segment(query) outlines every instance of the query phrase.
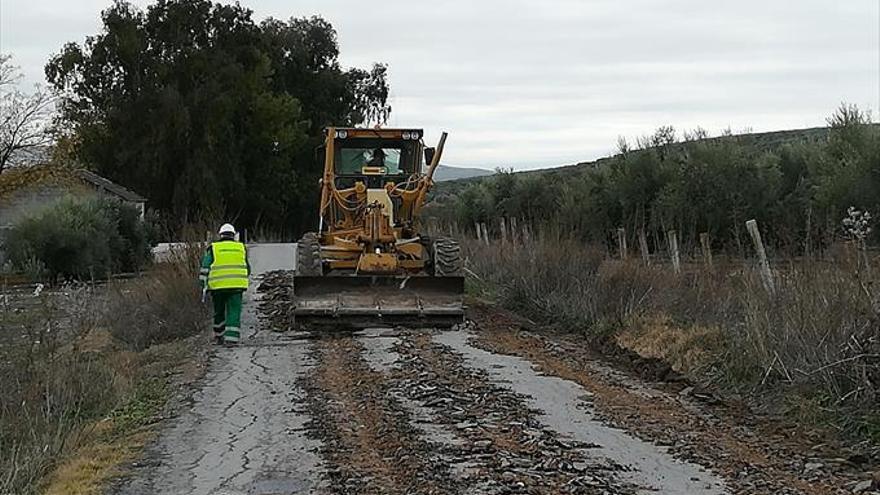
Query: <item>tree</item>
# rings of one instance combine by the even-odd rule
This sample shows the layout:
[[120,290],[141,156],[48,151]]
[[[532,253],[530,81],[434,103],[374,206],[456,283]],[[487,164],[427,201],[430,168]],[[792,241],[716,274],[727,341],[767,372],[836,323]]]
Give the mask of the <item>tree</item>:
[[103,32],[87,38],[84,44],[69,43],[46,65],[47,80],[63,94],[62,115],[73,126],[75,153],[80,161],[111,179],[141,193],[176,226],[193,220],[218,219],[235,222],[239,227],[266,228],[289,237],[314,224],[318,189],[315,184],[320,172],[313,153],[325,125],[355,125],[370,121],[384,121],[390,112],[385,67],[378,64],[370,71],[340,68],[335,29],[321,17],[285,21],[270,19],[255,24],[251,11],[239,5],[225,5],[205,0],[158,0],[143,12],[126,2],[119,0],[102,13]]
[[44,88],[35,85],[33,93],[27,94],[18,89],[17,85],[21,78],[18,68],[11,64],[11,55],[0,54],[0,174],[9,166],[19,162],[27,162],[52,141],[50,126],[54,108],[54,97]]

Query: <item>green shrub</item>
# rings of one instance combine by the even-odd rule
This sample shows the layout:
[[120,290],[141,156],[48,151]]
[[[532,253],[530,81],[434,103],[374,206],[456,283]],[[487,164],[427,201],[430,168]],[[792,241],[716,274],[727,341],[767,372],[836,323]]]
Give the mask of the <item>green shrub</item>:
[[113,273],[137,271],[149,261],[150,245],[146,229],[136,208],[108,199],[101,198],[84,201],[72,199],[64,200],[39,214],[22,220],[12,228],[6,242],[6,246],[12,266],[21,271],[33,271],[35,267],[41,267],[43,272],[39,275],[48,277],[52,280],[74,278],[79,279],[105,277]]
[[137,272],[151,260],[151,248],[153,235],[149,226],[141,219],[139,210],[132,206],[117,202],[108,202],[107,207],[115,221],[120,243],[114,251],[118,257],[118,270],[124,272]]

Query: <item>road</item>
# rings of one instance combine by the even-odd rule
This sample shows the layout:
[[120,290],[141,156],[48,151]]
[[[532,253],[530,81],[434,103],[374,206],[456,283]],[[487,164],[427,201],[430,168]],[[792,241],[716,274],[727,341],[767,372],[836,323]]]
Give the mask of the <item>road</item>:
[[[284,278],[273,273],[259,293],[254,286],[246,295],[243,344],[233,348],[215,348],[206,374],[181,412],[166,423],[143,457],[111,492],[122,495],[170,494],[415,493],[433,494],[572,493],[611,494],[836,493],[834,478],[820,468],[808,470],[809,458],[787,450],[784,444],[683,390],[645,381],[614,368],[586,352],[576,341],[523,331],[512,316],[488,307],[473,308],[469,324],[453,330],[375,328],[353,334],[319,337],[275,330],[285,328],[288,303],[282,295]],[[294,266],[292,246],[263,244],[249,248],[255,277]]]
[[[317,486],[321,477],[316,443],[306,437],[304,426],[308,418],[302,408],[302,391],[295,382],[313,366],[305,342],[286,340],[286,335],[262,329],[257,318],[257,283],[252,283],[244,298],[242,345],[230,348],[218,347],[211,358],[206,376],[190,400],[191,405],[165,427],[156,442],[148,447],[145,458],[123,484],[114,490],[118,493],[137,494],[305,493]],[[290,245],[252,245],[249,250],[253,274],[257,277],[266,272],[295,266],[294,251]]]

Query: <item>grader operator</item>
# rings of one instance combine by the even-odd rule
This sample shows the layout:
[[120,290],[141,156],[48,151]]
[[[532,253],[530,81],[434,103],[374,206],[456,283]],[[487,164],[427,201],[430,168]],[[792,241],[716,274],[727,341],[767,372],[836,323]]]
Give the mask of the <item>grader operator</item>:
[[317,231],[305,234],[298,243],[296,273],[294,278],[295,320],[299,327],[325,326],[340,328],[398,325],[441,327],[453,325],[463,320],[463,282],[460,248],[455,240],[444,237],[430,238],[418,220],[446,141],[444,132],[436,148],[425,148],[422,129],[386,129],[328,128],[318,157],[323,163]]

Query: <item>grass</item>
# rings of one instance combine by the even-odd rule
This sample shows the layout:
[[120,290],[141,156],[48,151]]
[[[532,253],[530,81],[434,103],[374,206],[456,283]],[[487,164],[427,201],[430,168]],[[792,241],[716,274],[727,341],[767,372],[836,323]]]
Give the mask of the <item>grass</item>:
[[84,495],[101,493],[106,482],[121,473],[120,466],[136,458],[145,444],[152,438],[154,432],[150,427],[163,410],[173,388],[169,382],[166,370],[180,368],[182,360],[192,358],[191,342],[178,341],[155,346],[137,356],[138,363],[135,367],[140,376],[133,381],[127,395],[104,417],[85,426],[75,449],[61,459],[44,480],[41,491],[47,495],[78,494]]
[[880,428],[875,411],[880,390],[880,287],[853,255],[830,260],[791,260],[776,266],[776,292],[770,295],[751,266],[743,263],[724,271],[693,265],[678,276],[666,265],[645,266],[639,261],[608,260],[599,249],[572,241],[537,239],[514,245],[496,243],[489,247],[474,241],[463,241],[467,267],[472,273],[470,290],[492,299],[540,323],[582,335],[601,350],[611,342],[650,357],[660,358],[691,378],[731,396],[746,397],[756,407],[814,425],[823,425],[856,439],[878,443]]
[[133,459],[149,438],[149,432],[139,432],[127,438],[125,443],[113,441],[94,442],[80,448],[75,455],[66,460],[53,472],[47,486],[42,490],[45,495],[68,495],[73,494],[88,495],[101,493],[102,486],[105,481],[118,473],[118,466]]
[[199,333],[207,323],[206,308],[200,304],[194,267],[183,257],[156,269],[141,279],[118,281],[99,286],[76,284],[35,293],[16,293],[12,303],[0,309],[0,323],[5,344],[0,351],[0,367],[5,379],[0,384],[0,461],[0,493],[98,493],[103,482],[116,473],[118,465],[134,457],[150,435],[150,425],[163,408],[172,390],[174,371],[192,362],[196,347],[188,337]]
[[647,317],[623,326],[616,333],[616,341],[618,345],[636,352],[641,356],[660,359],[669,364],[676,372],[686,375],[694,376],[709,368],[712,364],[714,355],[720,351],[725,340],[720,328],[695,325],[678,325],[667,317]]

